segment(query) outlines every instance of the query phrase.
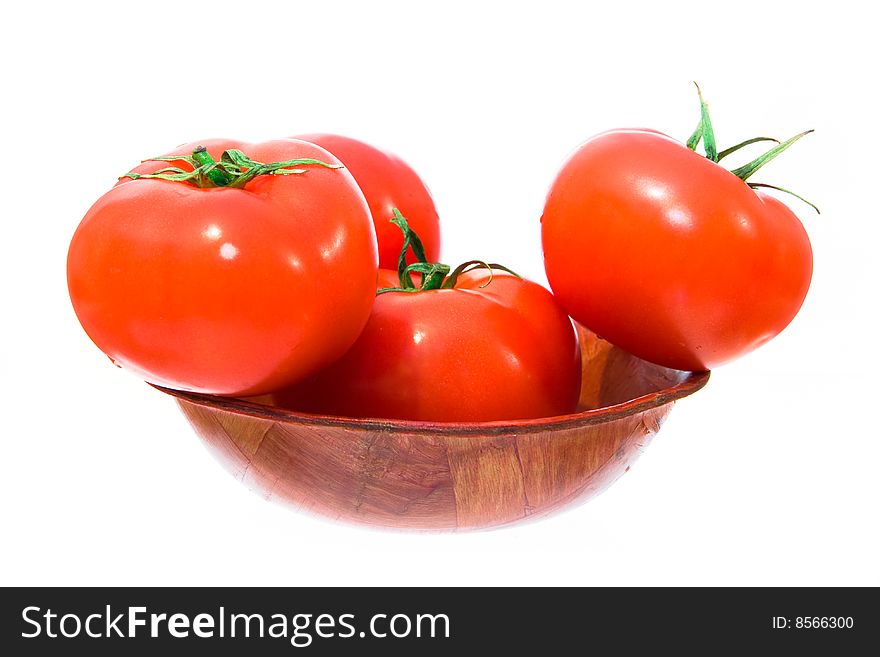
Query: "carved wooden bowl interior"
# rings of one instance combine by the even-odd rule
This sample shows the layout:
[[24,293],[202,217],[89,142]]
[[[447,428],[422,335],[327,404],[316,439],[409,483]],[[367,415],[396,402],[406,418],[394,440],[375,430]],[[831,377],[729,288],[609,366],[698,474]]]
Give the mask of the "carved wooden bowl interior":
[[672,370],[642,361],[579,328],[584,374],[578,413],[542,419],[465,424],[343,418],[303,414],[242,400],[168,390],[205,444],[236,478],[262,496],[335,519],[398,529],[451,531],[493,527],[536,518],[592,497],[624,474],[659,429],[675,401],[700,389],[708,382],[709,372],[692,373]]

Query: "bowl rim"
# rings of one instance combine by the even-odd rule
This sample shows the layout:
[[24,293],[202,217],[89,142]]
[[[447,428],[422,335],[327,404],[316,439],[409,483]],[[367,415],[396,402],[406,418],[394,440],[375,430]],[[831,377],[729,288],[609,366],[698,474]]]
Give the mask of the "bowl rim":
[[540,418],[471,422],[447,422],[369,418],[359,418],[305,413],[236,398],[177,390],[153,384],[149,385],[182,401],[200,406],[265,420],[317,427],[333,427],[365,431],[414,434],[433,434],[446,436],[467,435],[493,435],[568,429],[608,422],[666,405],[692,394],[705,386],[712,374],[708,371],[688,372],[679,382],[669,387],[611,405],[562,415]]

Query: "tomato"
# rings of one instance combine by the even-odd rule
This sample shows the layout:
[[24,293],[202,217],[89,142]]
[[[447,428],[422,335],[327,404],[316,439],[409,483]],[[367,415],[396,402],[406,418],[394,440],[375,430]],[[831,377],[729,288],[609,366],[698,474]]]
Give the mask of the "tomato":
[[[494,274],[490,283],[488,273],[469,272],[460,277],[455,288],[414,292],[390,292],[377,296],[369,321],[353,347],[341,360],[300,384],[274,395],[274,404],[297,410],[341,416],[434,421],[484,421],[542,417],[569,413],[575,410],[579,391],[580,364],[576,338],[570,321],[543,286],[505,274]],[[384,270],[380,279],[397,276],[395,272]]]
[[[667,136],[654,131],[633,129],[605,132],[583,143],[567,160],[549,190],[542,218],[542,236],[546,273],[556,298],[572,317],[606,339],[641,358],[682,371],[708,369],[741,356],[773,338],[791,322],[804,301],[812,276],[812,253],[808,236],[796,215],[778,199],[754,189],[734,173]],[[801,135],[773,149],[779,152]]]
[[[339,361],[303,382],[274,395],[274,403],[294,410],[342,416],[448,422],[469,422],[545,417],[574,412],[580,389],[580,356],[574,326],[544,287],[507,273],[482,269],[441,276],[449,267],[444,267],[439,279],[424,274],[420,279],[434,280],[434,289],[383,292],[377,296],[367,325],[355,344]],[[379,288],[396,288],[404,283],[398,272],[380,269]]]
[[[254,144],[222,140],[203,141],[210,159],[218,160],[224,151],[237,148],[254,161],[268,163],[309,158],[337,166],[333,168],[306,163],[291,165],[303,172],[286,175],[259,175],[239,186],[196,186],[188,182],[146,177],[123,179],[92,206],[73,235],[68,254],[68,287],[78,319],[95,344],[117,364],[152,383],[185,390],[226,395],[258,395],[295,382],[338,358],[350,347],[367,321],[374,297],[377,272],[377,246],[368,207],[352,176],[326,151],[310,143],[287,139]],[[171,162],[150,161],[134,169],[137,174],[148,174],[168,165],[190,172],[196,163],[182,159]],[[168,156],[188,157],[198,144],[187,144]],[[205,178],[223,173],[218,167]]]
[[[395,207],[405,216],[414,230],[422,238],[427,258],[433,262],[439,258],[441,241],[438,215],[430,191],[417,174],[408,164],[395,155],[354,139],[334,134],[306,134],[295,137],[321,146],[338,158],[352,174],[363,192],[373,217],[378,238],[380,267],[392,269],[396,268],[403,241],[400,231],[390,223]],[[415,262],[414,257],[410,255],[409,262]]]

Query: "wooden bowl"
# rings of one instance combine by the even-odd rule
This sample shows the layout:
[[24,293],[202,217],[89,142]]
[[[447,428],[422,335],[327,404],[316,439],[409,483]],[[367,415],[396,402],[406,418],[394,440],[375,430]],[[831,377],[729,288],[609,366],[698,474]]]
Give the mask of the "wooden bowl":
[[691,373],[668,369],[642,361],[579,327],[584,373],[579,412],[568,415],[541,419],[463,424],[331,417],[298,413],[248,401],[159,388],[176,397],[180,408],[209,449],[238,480],[265,497],[332,518],[397,529],[450,531],[493,527],[535,518],[592,497],[625,473],[663,423],[675,401],[700,389],[708,382],[709,372]]

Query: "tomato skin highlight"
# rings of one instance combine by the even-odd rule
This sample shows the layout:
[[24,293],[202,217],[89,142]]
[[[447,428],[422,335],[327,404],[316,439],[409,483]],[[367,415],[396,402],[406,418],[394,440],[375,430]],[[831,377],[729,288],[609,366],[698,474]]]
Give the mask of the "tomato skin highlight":
[[[378,239],[380,268],[395,269],[404,240],[400,232],[390,221],[395,207],[405,216],[414,230],[421,237],[427,259],[432,262],[439,261],[441,246],[439,219],[430,190],[412,168],[398,156],[355,139],[335,134],[313,133],[294,137],[318,145],[330,152],[341,161],[352,174],[363,192],[371,211]],[[415,262],[413,255],[408,253],[408,262]]]
[[[448,422],[471,422],[546,417],[574,412],[580,391],[580,354],[573,325],[547,290],[535,283],[497,272],[490,281],[485,270],[463,273],[454,288],[414,292],[388,292],[377,296],[371,316],[361,336],[349,352],[330,367],[307,380],[273,396],[274,403],[294,410],[341,416]],[[395,286],[397,273],[380,269],[379,287]]]
[[[366,202],[347,170],[312,167],[305,174],[259,176],[243,188],[199,188],[187,183],[153,179],[123,179],[92,206],[75,232],[68,253],[68,287],[76,315],[93,342],[116,363],[152,383],[178,389],[225,395],[259,395],[295,382],[340,357],[354,341],[369,316],[375,290],[378,251]],[[224,139],[202,142],[216,160],[227,148],[238,148],[257,161],[268,162],[307,157],[335,164],[333,156],[313,144],[288,139],[251,145]],[[134,169],[141,173],[153,172],[169,163],[147,162]],[[189,154],[199,143],[177,148],[172,154]]]
[[557,299],[573,318],[611,342],[645,360],[681,370],[708,370],[750,352],[782,331],[793,319],[804,301],[812,275],[812,252],[806,230],[793,212],[778,199],[753,190],[735,175],[667,136],[653,131],[632,129],[605,132],[583,143],[567,160],[550,188],[542,217],[542,236],[546,274]]

